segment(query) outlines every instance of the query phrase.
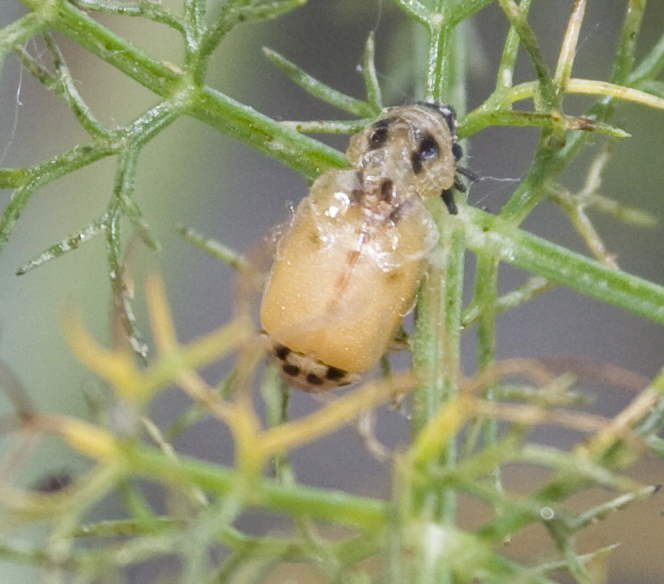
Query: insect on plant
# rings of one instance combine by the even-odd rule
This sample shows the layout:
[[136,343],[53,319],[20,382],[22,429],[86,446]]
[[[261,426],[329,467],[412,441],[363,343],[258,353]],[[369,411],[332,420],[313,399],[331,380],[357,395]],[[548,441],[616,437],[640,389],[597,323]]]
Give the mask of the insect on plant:
[[324,391],[356,381],[360,373],[374,366],[386,351],[402,319],[412,308],[414,295],[422,272],[422,259],[438,240],[438,231],[424,204],[427,198],[442,196],[450,213],[458,214],[451,188],[464,188],[457,177],[457,163],[462,154],[456,135],[456,117],[453,109],[445,105],[428,103],[386,109],[375,122],[352,137],[346,155],[352,170],[329,170],[316,180],[306,198],[299,204],[290,228],[278,245],[277,255],[262,301],[261,312],[262,334],[270,355],[277,360],[281,376],[294,387],[310,392]]
[[[44,582],[160,581],[233,583],[252,582],[555,584],[564,580],[592,584],[629,580],[617,568],[627,556],[643,557],[646,516],[636,505],[658,492],[650,480],[631,478],[635,461],[664,456],[664,369],[650,381],[640,375],[617,415],[591,411],[584,388],[575,386],[578,359],[498,359],[509,350],[499,318],[558,285],[664,325],[664,286],[626,272],[594,224],[594,212],[634,225],[654,225],[651,214],[632,208],[608,167],[613,145],[635,127],[624,114],[625,130],[609,123],[620,100],[664,110],[664,40],[640,36],[641,21],[648,22],[645,0],[626,1],[611,75],[576,76],[575,58],[605,39],[594,32],[612,12],[602,2],[527,0],[395,0],[391,2],[308,2],[311,16],[285,16],[307,0],[18,0],[20,17],[0,29],[0,61],[5,92],[13,87],[6,77],[16,65],[63,101],[87,137],[46,159],[0,168],[0,188],[8,191],[0,219],[0,250],[18,228],[30,233],[30,247],[13,240],[12,253],[40,245],[43,230],[31,228],[29,206],[53,197],[39,191],[102,161],[115,162],[115,179],[95,186],[109,201],[83,224],[21,265],[3,262],[21,276],[96,239],[105,241],[113,325],[108,346],[96,340],[75,307],[64,312],[63,331],[75,355],[108,389],[110,409],[88,421],[67,413],[40,412],[28,396],[40,384],[59,403],[70,386],[59,377],[25,386],[0,362],[1,440],[9,447],[0,460],[1,560],[41,569]],[[170,201],[189,208],[202,191],[205,216],[223,233],[233,214],[215,215],[207,205],[231,192],[225,180],[217,191],[201,181],[166,193],[137,174],[153,141],[172,131],[176,146],[167,166],[181,176],[206,160],[195,149],[183,148],[183,117],[207,125],[301,174],[312,185],[276,241],[273,267],[265,279],[254,258],[181,227],[180,234],[237,270],[239,291],[233,319],[184,343],[180,338],[181,312],[172,311],[163,279],[152,273],[136,296],[144,295],[148,315],[135,310],[130,270],[133,240],[161,249],[142,210],[154,193],[162,206],[150,212],[163,228]],[[343,113],[315,120],[281,120],[262,113],[263,97],[279,97],[263,76],[245,104],[217,85],[218,72],[262,71],[239,60],[257,55],[249,24],[284,16],[289,48],[296,23],[298,47],[311,52],[310,39],[344,79],[356,67],[342,56],[360,10],[387,12],[394,9],[367,39],[361,66],[365,88],[363,98],[340,92],[269,48],[264,55],[307,94]],[[474,176],[462,167],[461,141],[470,138],[480,155],[483,130],[495,130],[507,162],[518,162],[500,128],[539,134],[531,161],[504,204],[490,212],[454,197]],[[316,393],[355,382],[387,352],[416,299],[417,313],[409,339],[413,367],[364,383],[303,413],[276,374],[297,389]],[[355,494],[358,483],[375,484],[360,447],[340,448],[337,439],[315,446],[367,412],[359,428],[367,452],[383,461],[386,486],[375,496]],[[98,63],[155,95],[133,119],[132,92],[122,87],[110,113],[97,104]],[[587,246],[587,254],[565,246],[565,231],[553,242],[528,230],[531,212],[556,205]],[[204,310],[206,328],[222,298],[207,268],[197,278],[164,246],[167,281],[182,280],[181,290],[214,290]],[[627,529],[618,534],[626,545],[615,552],[613,545],[596,549],[598,523],[630,505],[640,514],[632,552]],[[43,437],[75,451],[77,474],[28,468]],[[168,51],[147,37],[136,45],[121,33],[129,20],[167,31]],[[519,335],[545,342],[553,335],[538,307]],[[468,86],[475,45],[492,46],[481,84]],[[247,35],[247,50],[213,54],[236,27]],[[306,133],[351,133],[346,155]],[[569,430],[561,444],[545,444],[531,431],[543,425]],[[398,418],[378,413],[375,431],[370,422],[376,408],[409,393]],[[591,162],[581,190],[566,186],[582,153]],[[550,16],[559,10],[568,23],[553,61],[549,49],[557,26]],[[86,270],[64,283],[98,299]],[[602,382],[630,378],[621,364],[601,365]],[[29,275],[14,285],[25,303],[39,284]],[[3,319],[3,350],[23,351]],[[27,305],[14,326],[18,335],[37,314]],[[254,290],[261,289],[260,326],[250,318]],[[598,339],[598,320],[579,319],[584,334]],[[492,147],[490,155],[498,176],[511,175]],[[387,108],[401,94],[426,103]],[[625,361],[629,337],[621,329],[615,343]],[[32,525],[49,530],[45,537],[24,539]],[[57,115],[31,96],[40,109],[36,121]],[[616,168],[634,180],[643,173],[630,165]],[[37,136],[38,155],[49,136],[46,123]],[[571,95],[596,96],[586,110]],[[83,68],[88,56],[97,59],[92,77]],[[34,351],[34,363],[60,355]],[[488,74],[496,79],[489,94],[482,95]],[[657,570],[657,549],[643,566]],[[181,37],[180,53],[170,50],[173,35]],[[276,366],[259,367],[266,351]],[[62,187],[87,199],[86,188]],[[114,506],[111,520],[103,514],[108,499]],[[263,517],[279,528],[265,534]],[[330,6],[347,17],[334,23]],[[279,195],[270,179],[265,196]],[[148,344],[141,333],[143,321],[150,329]]]

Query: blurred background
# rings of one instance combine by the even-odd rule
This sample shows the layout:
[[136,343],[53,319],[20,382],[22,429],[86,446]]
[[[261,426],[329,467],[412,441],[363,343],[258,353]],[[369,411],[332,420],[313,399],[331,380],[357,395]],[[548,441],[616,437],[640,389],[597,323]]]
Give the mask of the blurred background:
[[[138,245],[132,256],[138,287],[136,309],[144,324],[140,275],[158,266],[163,273],[181,341],[186,342],[232,319],[233,270],[175,234],[174,225],[181,222],[242,252],[260,243],[268,229],[287,217],[287,202],[298,202],[307,192],[306,180],[291,170],[193,119],[181,119],[151,142],[140,156],[135,198],[164,248],[158,256]],[[79,231],[103,211],[111,194],[116,162],[110,158],[47,186],[35,193],[0,258],[0,357],[19,377],[39,409],[91,418],[96,403],[107,398],[104,386],[76,361],[64,340],[59,319],[66,302],[79,306],[94,337],[107,345],[110,296],[104,240],[100,237],[78,250],[17,278],[16,270],[52,244]],[[412,61],[422,33],[388,0],[313,0],[275,22],[237,27],[222,44],[212,61],[209,85],[279,120],[343,119],[345,114],[318,102],[290,82],[261,54],[266,45],[336,89],[363,99],[363,79],[359,67],[368,33],[376,32],[378,69],[386,106],[412,102],[419,97],[413,85]],[[498,318],[499,357],[575,356],[615,364],[651,378],[663,366],[664,327],[559,287]],[[19,167],[43,161],[88,138],[64,104],[20,68],[14,56],[7,57],[0,79],[0,167]],[[611,122],[633,135],[614,145],[612,161],[604,176],[602,194],[663,218],[664,150],[664,112],[624,103]],[[623,545],[611,555],[609,583],[656,583],[664,576],[662,496],[638,504],[585,533],[579,548],[584,552],[619,540]],[[387,494],[387,469],[373,459],[350,428],[294,453],[295,474],[302,483],[376,495]],[[81,93],[99,119],[109,127],[127,124],[157,101],[154,95],[61,36],[57,36]],[[481,132],[465,143],[469,167],[482,177],[518,179],[528,170],[538,135],[537,129],[496,127]],[[607,80],[625,8],[624,0],[589,0],[573,76]],[[661,225],[654,229],[634,228],[594,214],[593,218],[605,242],[625,270],[664,285],[664,242]],[[467,110],[473,109],[490,94],[508,25],[503,13],[493,4],[480,12],[465,28],[471,50]],[[181,39],[167,28],[140,19],[100,16],[99,21],[161,59],[182,64]],[[553,69],[573,0],[533,1],[530,20]],[[44,442],[17,479],[27,486],[54,472],[80,474],[89,464],[57,442]],[[175,445],[179,450],[221,463],[232,462],[232,443],[223,428],[210,420],[186,432]],[[525,229],[585,253],[583,243],[559,208],[545,201],[525,223]],[[516,183],[486,180],[470,188],[469,203],[497,212],[516,187]],[[592,410],[609,416],[617,412],[633,397],[628,390],[605,387],[591,381],[582,386],[594,395]],[[385,409],[379,413],[377,436],[390,446],[407,442],[409,430],[404,413]],[[664,30],[663,0],[654,0],[647,9],[638,54],[645,55]],[[150,415],[163,426],[173,421],[189,402],[174,389],[156,401]],[[547,535],[534,527],[505,551],[515,557],[537,559]],[[37,575],[30,568],[0,563],[0,581],[33,582]],[[240,527],[256,534],[284,527],[279,517],[251,516]],[[582,187],[591,154],[581,157],[564,176],[564,185],[573,190]],[[538,441],[571,444],[580,437],[560,428],[544,428],[535,435]],[[661,461],[651,460],[634,469],[635,476],[648,483],[661,483]],[[315,397],[295,392],[290,401],[294,418],[320,407]],[[507,483],[526,492],[542,477],[521,468]],[[25,12],[16,0],[0,2],[0,27]],[[519,285],[527,274],[502,265],[501,284],[504,292]],[[464,368],[469,375],[474,367],[474,328],[464,337]],[[462,524],[472,527],[483,512],[472,502],[461,509]],[[565,100],[565,114],[581,114],[591,100],[575,96]],[[534,78],[531,65],[521,56],[515,83]],[[275,575],[274,582],[313,582],[306,574]],[[134,570],[131,581],[145,581],[154,565]],[[120,512],[117,501],[109,500],[101,514],[109,518]],[[320,137],[343,151],[348,137]],[[213,382],[224,372],[223,364],[205,372]],[[0,190],[0,207],[7,204],[11,192]],[[469,256],[467,279],[471,290],[473,258]],[[26,47],[34,55],[44,48],[31,42]],[[178,11],[179,0],[163,2]],[[605,140],[597,136],[595,153]],[[10,406],[0,397],[3,411]]]

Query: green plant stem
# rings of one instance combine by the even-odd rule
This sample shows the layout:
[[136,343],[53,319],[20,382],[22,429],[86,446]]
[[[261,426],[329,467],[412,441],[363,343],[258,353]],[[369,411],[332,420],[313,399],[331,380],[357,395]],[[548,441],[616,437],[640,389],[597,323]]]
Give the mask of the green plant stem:
[[[264,47],[263,52],[268,59],[278,67],[296,84],[313,96],[343,110],[358,116],[371,118],[380,111],[370,102],[368,103],[351,97],[335,90],[314,78],[296,65],[275,51]],[[376,100],[375,87],[370,99]],[[371,71],[371,67],[367,67],[367,57],[365,57],[365,66]],[[371,77],[370,71],[367,75],[370,81]],[[373,55],[371,50],[371,60]]]
[[631,84],[639,85],[645,81],[655,78],[664,66],[664,34],[645,58],[641,62],[637,67],[630,75],[629,80]]
[[[370,531],[382,528],[386,520],[386,505],[379,500],[353,496],[346,493],[295,485],[283,485],[267,479],[263,479],[254,483],[244,494],[244,504],[251,507],[260,507],[276,512],[283,512],[299,517],[309,517]],[[217,464],[208,463],[182,456],[176,461],[164,457],[162,453],[145,448],[127,445],[124,452],[126,470],[134,474],[160,480],[166,483],[182,484],[189,487],[195,485],[206,491],[220,495],[226,494],[236,485],[238,473]]]
[[[440,235],[428,273],[419,293],[413,345],[413,366],[422,380],[427,380],[413,393],[411,425],[415,434],[420,432],[443,404],[456,394],[460,369],[460,338],[465,244],[462,230],[456,229],[446,210],[438,201],[433,213]],[[465,69],[465,52],[457,37],[458,31],[451,27],[448,19],[452,3],[447,0],[435,0],[427,24],[429,34],[428,68],[424,93],[426,101],[447,103],[452,95],[460,99],[465,93],[465,89],[458,86],[465,80],[460,72]],[[455,526],[456,520],[456,494],[453,489],[444,486],[438,489],[420,488],[413,490],[413,510],[422,522],[431,521],[443,528]],[[419,548],[415,581],[419,584],[434,582],[452,582],[452,564],[444,558],[427,553],[426,544],[422,543]],[[455,465],[456,443],[451,439],[438,463],[444,465]],[[466,104],[460,102],[453,104],[463,112]],[[402,521],[411,521],[405,516]]]
[[573,534],[563,522],[554,517],[553,519],[545,523],[546,528],[566,562],[569,572],[578,584],[595,584],[596,580],[591,577],[585,565],[575,547],[574,542]]
[[446,103],[450,101],[451,90],[454,86],[455,75],[453,69],[453,47],[456,37],[447,17],[449,0],[436,0],[434,9],[428,21],[429,39],[428,73],[425,91],[425,98],[426,102]]
[[365,49],[363,61],[363,70],[367,95],[367,103],[372,106],[377,113],[383,109],[382,95],[375,64],[375,36],[373,30],[369,35],[365,44]]
[[89,143],[77,146],[70,150],[56,156],[51,160],[37,164],[27,169],[22,169],[20,179],[16,181],[17,187],[10,201],[5,208],[0,219],[0,250],[4,247],[14,226],[31,197],[40,187],[67,174],[111,155],[117,154],[121,147],[116,141],[110,141],[103,139],[95,139]]
[[65,253],[78,248],[85,243],[93,239],[102,231],[102,220],[95,220],[75,235],[67,238],[48,248],[42,252],[39,256],[23,265],[17,270],[16,275],[22,275],[31,270],[53,259],[60,257]]
[[7,54],[16,46],[28,41],[31,37],[47,29],[49,25],[36,12],[32,12],[23,16],[0,30],[0,70],[2,69],[2,65]]
[[[474,304],[483,307],[479,317],[477,332],[477,349],[478,367],[480,371],[489,370],[494,364],[496,357],[496,315],[499,260],[496,256],[486,252],[478,254],[475,281]],[[493,419],[486,419],[481,421],[484,431],[484,438],[485,448],[494,445],[497,440],[497,422]],[[483,392],[487,400],[494,400],[495,384],[490,384]],[[500,491],[500,472],[497,467],[492,473],[496,488]]]
[[557,107],[556,102],[556,94],[551,75],[538,43],[536,35],[530,26],[527,20],[527,13],[528,5],[524,6],[524,11],[512,0],[498,0],[498,2],[505,13],[511,25],[518,33],[520,40],[530,57],[533,64],[540,83],[541,93],[546,109],[553,107]]
[[630,135],[622,129],[584,117],[545,114],[536,112],[504,110],[488,106],[484,104],[468,114],[460,125],[458,133],[460,137],[466,137],[472,135],[485,128],[491,126],[530,127],[538,127],[552,131],[584,131],[588,133],[604,134],[617,138],[626,138]]
[[[535,276],[530,278],[520,287],[498,298],[494,309],[495,313],[502,312],[515,307],[548,290],[556,285],[550,282],[546,279],[538,276]],[[467,328],[479,319],[483,311],[483,307],[479,306],[473,301],[466,309],[462,318],[462,325]]]
[[418,0],[395,0],[396,4],[407,14],[420,23],[426,26],[428,25],[430,16],[428,9]]
[[625,14],[625,18],[621,32],[611,82],[621,85],[628,85],[635,61],[635,55],[642,21],[646,6],[647,0],[628,0]]
[[[503,96],[513,85],[514,68],[520,44],[520,40],[518,32],[514,25],[510,27],[503,50],[497,76],[496,88],[493,94]],[[522,0],[519,6],[519,10],[522,16],[526,18],[528,14],[532,0]]]
[[140,4],[131,4],[120,1],[116,2],[112,1],[96,0],[69,0],[72,4],[80,9],[87,10],[110,14],[141,18],[145,18],[170,27],[182,34],[186,34],[186,28],[181,21],[180,17],[158,3],[151,0],[140,2]]
[[[531,172],[518,190],[510,199],[501,212],[503,218],[518,222],[522,221],[533,208],[543,194],[542,189],[546,180],[552,178],[568,165],[588,142],[590,136],[582,131],[568,136],[565,143],[553,148],[546,135],[540,140]],[[611,82],[619,85],[629,80],[634,60],[635,43],[646,4],[640,0],[628,2],[626,14],[621,33],[621,42],[618,48],[616,63]],[[615,99],[604,95],[589,111],[587,117],[602,122],[609,118],[614,109]],[[653,70],[660,65],[660,59],[656,58],[660,46],[656,46],[647,60]],[[644,69],[640,73],[646,78],[648,70]],[[506,2],[511,0],[500,0]]]
[[135,351],[146,365],[148,347],[141,339],[127,290],[122,257],[121,223],[122,215],[122,196],[129,196],[133,189],[139,147],[134,146],[125,149],[119,157],[116,175],[116,182],[113,196],[103,219],[107,245],[107,258],[113,301],[113,315],[120,320],[126,336]]
[[618,270],[611,269],[593,260],[528,233],[497,217],[474,208],[464,207],[464,212],[459,215],[465,226],[464,230],[468,247],[479,254],[492,250],[500,259],[595,298],[620,307],[660,323],[664,323],[664,288],[645,280]]
[[453,27],[472,16],[474,14],[486,6],[492,3],[495,0],[466,0],[458,3],[451,8],[451,12],[449,16],[449,24]]
[[[161,61],[151,58],[148,54],[109,30],[69,3],[56,1],[57,12],[50,20],[50,25],[91,53],[102,59],[159,96],[181,101],[182,111],[224,132],[289,165],[312,180],[329,167],[343,167],[348,164],[342,153],[286,127],[217,91],[207,88],[197,89],[188,84],[186,76],[175,72]],[[20,0],[32,10],[37,10],[43,5],[43,0]]]

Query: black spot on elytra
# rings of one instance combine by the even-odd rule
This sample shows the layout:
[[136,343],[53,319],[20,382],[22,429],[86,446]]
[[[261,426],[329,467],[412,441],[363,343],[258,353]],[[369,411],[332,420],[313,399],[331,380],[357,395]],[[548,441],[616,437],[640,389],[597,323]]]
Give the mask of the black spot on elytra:
[[284,364],[282,367],[282,371],[287,375],[288,375],[292,377],[297,377],[300,373],[300,368],[296,366],[289,364]]
[[306,380],[309,384],[317,386],[322,385],[323,381],[321,378],[314,374],[311,373],[307,375]]
[[433,159],[438,158],[440,151],[439,145],[435,138],[430,134],[426,133],[419,143],[417,152],[420,158],[420,159],[429,160]]
[[283,345],[277,345],[275,348],[275,353],[278,358],[283,361],[286,359],[291,352],[291,350],[287,347]]
[[347,373],[343,370],[332,366],[328,366],[325,376],[327,380],[336,381],[342,379]]

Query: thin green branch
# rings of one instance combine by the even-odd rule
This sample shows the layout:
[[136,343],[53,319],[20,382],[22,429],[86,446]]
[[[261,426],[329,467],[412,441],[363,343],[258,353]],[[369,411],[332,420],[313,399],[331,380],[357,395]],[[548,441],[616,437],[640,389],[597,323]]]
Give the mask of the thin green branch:
[[135,353],[141,358],[143,362],[147,363],[148,347],[142,340],[132,307],[132,296],[126,281],[125,268],[122,258],[123,249],[121,236],[122,202],[123,197],[132,197],[137,158],[141,148],[129,145],[119,156],[115,182],[114,194],[102,219],[107,241],[107,254],[108,270],[111,286],[113,302],[113,314],[121,324],[127,340]]
[[[600,463],[590,459],[582,453],[568,452],[547,446],[541,446],[537,444],[525,444],[516,454],[515,459],[545,466],[555,469],[563,478],[570,478],[572,483],[576,477],[610,489],[616,489],[628,493],[642,490],[642,485],[627,477],[621,475],[608,469]],[[544,504],[547,499],[539,499]]]
[[[473,303],[478,306],[484,307],[479,316],[477,331],[477,354],[478,370],[487,371],[493,366],[496,358],[496,309],[498,290],[498,273],[499,259],[490,253],[478,253],[475,280]],[[487,419],[482,422],[485,446],[490,447],[496,444],[498,435],[497,420]],[[496,490],[502,490],[500,470],[497,466],[491,473]],[[495,400],[495,384],[489,384],[484,391],[485,398],[491,401]]]
[[374,107],[369,103],[356,99],[335,90],[314,78],[302,70],[296,65],[271,49],[264,47],[263,52],[270,61],[282,70],[289,79],[313,96],[325,102],[355,115],[365,117],[374,117],[378,113]]
[[374,110],[375,114],[379,113],[383,108],[382,96],[375,65],[375,38],[374,31],[371,31],[366,42],[363,63],[363,70],[367,95],[367,102]]
[[429,26],[430,12],[419,0],[395,0],[396,4],[407,14],[414,19],[425,26]]
[[0,189],[16,189],[25,185],[30,180],[31,174],[29,169],[21,168],[0,168]]
[[305,4],[308,0],[280,0],[275,2],[258,4],[245,0],[231,0],[223,6],[218,17],[206,30],[202,36],[200,44],[196,51],[197,66],[196,79],[202,84],[209,57],[228,33],[238,24],[253,21],[265,20],[275,18]]
[[570,532],[564,522],[555,516],[552,520],[545,522],[545,526],[556,546],[563,556],[567,565],[569,572],[578,584],[596,584],[596,580],[591,577],[585,564],[581,559],[574,542],[572,532]]
[[374,120],[371,118],[364,118],[359,120],[347,121],[332,121],[328,120],[314,121],[284,121],[280,123],[289,128],[305,133],[321,133],[342,134],[355,133],[363,129]]
[[198,68],[195,75],[196,80],[201,84],[204,80],[208,62],[212,54],[224,38],[241,20],[238,5],[242,6],[246,2],[235,0],[231,0],[223,5],[219,14],[216,18],[214,22],[209,25],[200,39],[200,43],[188,42],[188,49],[191,54],[196,60],[196,65]]
[[[578,561],[579,561],[585,564],[589,564],[601,559],[603,560],[612,552],[619,547],[619,544],[616,544],[604,547],[587,554],[578,555]],[[563,560],[558,562],[553,562],[541,565],[537,568],[537,572],[543,574],[549,574],[570,569],[567,560]]]
[[[538,295],[555,287],[555,284],[539,276],[535,276],[527,279],[521,287],[498,298],[494,309],[496,313],[503,312],[524,303]],[[466,309],[462,318],[462,325],[467,328],[480,318],[484,308],[473,301]]]
[[[299,485],[282,485],[270,480],[264,479],[255,482],[245,495],[245,503],[250,506],[254,506],[301,517],[310,517],[369,531],[381,528],[386,524],[386,504],[376,499],[353,496],[343,492],[312,488]],[[169,483],[188,485],[194,484],[206,491],[222,495],[233,489],[237,481],[237,473],[218,464],[213,464],[182,456],[176,462],[168,459],[159,452],[137,447],[127,447],[124,453],[126,461],[133,473]]]
[[134,17],[143,18],[165,25],[183,34],[185,33],[185,27],[179,16],[173,13],[162,5],[156,2],[149,0],[142,0],[138,3],[129,3],[120,1],[100,0],[68,0],[75,6],[81,9],[104,13]]
[[146,246],[156,252],[161,252],[161,245],[158,239],[153,235],[150,227],[145,219],[139,206],[134,200],[125,193],[120,193],[120,202],[123,214],[128,218],[139,236]]
[[578,40],[585,13],[586,4],[586,0],[576,0],[571,14],[563,41],[553,81],[555,86],[559,103],[560,103],[564,94],[567,83],[570,78],[574,60],[576,56]]
[[454,27],[458,24],[467,19],[486,6],[492,3],[495,0],[461,0],[451,7],[451,11],[449,17],[450,26]]
[[618,270],[610,269],[588,258],[528,233],[497,217],[470,207],[464,207],[464,212],[459,215],[464,224],[468,247],[479,252],[493,251],[500,259],[553,281],[567,286],[589,296],[620,307],[660,323],[664,323],[664,288],[648,281]]
[[44,33],[44,38],[53,58],[55,68],[57,76],[52,74],[22,47],[16,47],[15,51],[22,65],[48,89],[61,97],[78,120],[82,127],[93,137],[109,137],[110,133],[96,118],[77,90],[72,76],[67,66],[62,53],[50,34]]
[[42,19],[37,12],[32,12],[25,15],[8,25],[0,29],[0,70],[8,52],[18,45],[27,41],[33,36],[42,32],[48,28],[49,24]]
[[484,104],[471,112],[463,119],[459,127],[459,137],[465,137],[470,136],[487,127],[494,126],[527,127],[539,127],[553,131],[563,132],[572,131],[581,131],[597,133],[619,138],[625,138],[631,135],[619,128],[585,117],[568,116],[560,114],[520,111],[515,111],[504,109],[487,109]]
[[100,139],[96,139],[86,144],[83,144],[56,156],[50,160],[22,170],[22,183],[14,192],[0,219],[0,251],[8,239],[10,234],[20,215],[34,193],[41,187],[76,170],[93,163],[105,157],[116,154],[120,148],[117,142]]
[[161,102],[151,108],[123,129],[123,134],[127,136],[127,140],[140,149],[155,137],[159,133],[165,129],[181,115],[184,105],[178,100],[176,95],[176,99]]
[[209,239],[192,229],[177,224],[175,229],[179,234],[192,243],[239,271],[245,270],[249,265],[244,256],[235,250],[215,240]]
[[[283,162],[312,179],[328,168],[346,166],[347,162],[341,153],[321,143],[292,130],[211,88],[196,90],[190,87],[185,88],[183,75],[174,71],[160,60],[153,59],[143,51],[98,23],[69,3],[58,3],[58,17],[53,23],[54,28],[97,56],[158,95],[179,100],[185,112],[270,156]],[[28,8],[39,9],[40,0],[21,0]]]
[[525,283],[519,288],[502,296],[497,300],[496,307],[496,312],[502,312],[511,308],[518,306],[540,294],[553,288],[555,284],[546,279],[539,276],[534,276],[527,279]]
[[205,88],[188,113],[210,125],[217,128],[231,136],[247,143],[259,151],[284,162],[310,179],[314,179],[321,173],[331,167],[344,168],[349,164],[342,153],[319,142],[301,134],[210,88]]
[[184,0],[184,18],[187,25],[188,34],[196,39],[200,39],[206,32],[206,0]]
[[641,209],[630,207],[597,193],[586,196],[585,202],[588,207],[594,210],[608,215],[616,219],[625,223],[637,226],[652,228],[659,224],[659,219],[650,213]]
[[[505,91],[513,86],[514,69],[520,44],[520,39],[517,30],[511,25],[504,45],[500,63],[498,69],[495,94],[503,95]],[[518,8],[525,19],[528,14],[532,0],[522,0]]]
[[[68,2],[56,2],[57,13],[50,24],[53,28],[71,39],[85,49],[120,70],[128,76],[161,96],[168,94],[179,81],[181,77],[168,67],[163,61],[150,57],[147,53],[108,29]],[[44,6],[42,0],[20,0],[25,6],[37,11]]]
[[512,27],[516,30],[525,49],[529,55],[534,66],[539,82],[541,94],[544,101],[544,106],[546,110],[557,107],[556,96],[551,75],[538,43],[536,35],[528,23],[525,10],[522,12],[519,6],[512,0],[497,0],[506,15]]
[[254,4],[240,8],[241,18],[244,23],[249,22],[275,19],[307,3],[308,0],[279,0],[270,3]]
[[216,46],[211,48],[209,53],[204,54],[201,49],[205,35],[210,31],[206,25],[206,4],[205,0],[184,0],[184,21],[186,25],[184,37],[185,45],[184,68],[189,79],[194,85],[201,86],[204,84],[209,58],[212,51]]
[[569,525],[569,529],[573,532],[579,531],[596,523],[607,518],[611,514],[623,509],[632,503],[650,497],[660,489],[656,486],[648,486],[639,490],[623,494],[608,501],[602,503],[579,514]]
[[[616,63],[611,80],[614,85],[619,86],[628,80],[635,84],[636,79],[631,70],[633,59],[634,44],[637,38],[645,2],[629,0],[626,10],[626,14],[621,33],[621,43],[619,44]],[[555,167],[549,175],[552,176],[571,162],[588,142],[589,136],[580,133],[569,137],[566,143],[559,151],[555,153],[553,162]],[[639,79],[646,79],[664,66],[664,39],[661,40],[644,60],[639,70]],[[589,109],[587,117],[602,122],[607,120],[614,111],[616,94],[608,93],[598,99],[596,103]],[[515,200],[511,214],[522,219],[528,211],[525,199]],[[634,14],[630,14],[631,10],[635,10]]]
[[454,33],[454,29],[450,26],[447,6],[448,2],[444,0],[438,0],[439,10],[431,14],[428,27],[429,31],[429,48],[425,95],[425,101],[430,102],[445,103],[449,102],[450,90],[455,79],[454,70],[454,46],[456,38]]
[[646,0],[628,0],[625,12],[625,18],[621,32],[620,38],[611,81],[616,84],[623,85],[627,85],[632,74],[634,64],[638,38],[643,17],[646,6]]
[[608,251],[596,229],[585,212],[584,205],[579,202],[575,196],[571,193],[559,185],[553,185],[550,189],[550,198],[556,202],[564,211],[568,216],[577,231],[583,238],[588,248],[598,261],[610,268],[617,269],[618,267],[615,256]]
[[[160,522],[147,500],[145,496],[134,482],[128,479],[125,479],[120,481],[117,487],[117,491],[130,517],[135,520],[147,526],[153,526]],[[71,536],[76,537],[76,532]]]
[[638,66],[630,75],[629,82],[632,85],[637,85],[647,80],[654,79],[664,67],[664,35],[662,35],[656,44]]
[[70,251],[77,249],[83,244],[93,239],[102,230],[102,224],[100,219],[91,223],[77,234],[62,241],[48,248],[37,257],[24,265],[17,270],[16,275],[22,275],[30,270],[39,266],[51,260],[59,257]]
[[542,513],[534,515],[526,510],[512,509],[505,509],[505,512],[488,522],[477,531],[478,535],[496,543],[502,543],[509,536],[525,526],[548,516],[554,518],[556,513],[551,513],[558,502],[565,500],[574,494],[591,486],[597,481],[612,488],[619,488],[627,492],[640,491],[642,487],[630,480],[610,472],[602,466],[588,459],[540,446],[528,445],[522,452],[522,459],[538,460],[538,464],[550,465],[558,469],[557,474],[530,496],[528,500],[535,508],[539,505],[541,511],[549,510],[543,518]]

